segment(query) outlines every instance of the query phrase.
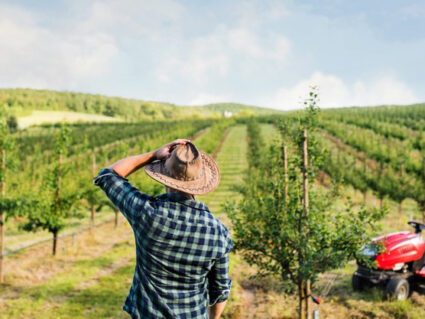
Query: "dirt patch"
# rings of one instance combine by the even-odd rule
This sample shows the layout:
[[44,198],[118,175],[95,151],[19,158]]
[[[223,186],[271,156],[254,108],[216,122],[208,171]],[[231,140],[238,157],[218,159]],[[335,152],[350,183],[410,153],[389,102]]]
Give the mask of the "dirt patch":
[[127,223],[122,223],[115,229],[112,222],[80,234],[74,238],[70,237],[59,239],[58,256],[51,256],[51,241],[27,249],[15,255],[5,258],[5,283],[17,287],[22,286],[28,287],[44,283],[55,275],[64,271],[80,260],[90,258],[96,258],[112,248],[117,244],[124,242],[133,236],[131,229]]
[[201,130],[197,132],[191,137],[189,139],[193,141],[194,141],[202,135],[206,133],[209,129],[209,127],[206,128]]
[[231,130],[231,127],[227,128],[222,137],[220,140],[219,144],[211,156],[215,159],[220,152],[222,148],[224,142],[229,134]]

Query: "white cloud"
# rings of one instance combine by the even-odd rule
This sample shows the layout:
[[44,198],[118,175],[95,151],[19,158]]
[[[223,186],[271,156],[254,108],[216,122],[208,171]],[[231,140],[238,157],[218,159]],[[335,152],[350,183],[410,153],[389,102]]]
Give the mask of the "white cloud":
[[234,7],[232,11],[236,13],[239,25],[247,27],[248,26],[252,26],[257,27],[261,24],[265,22],[274,21],[288,16],[290,12],[287,6],[280,0],[246,0],[244,1],[236,2]]
[[85,32],[96,32],[100,30],[112,34],[116,37],[131,38],[136,38],[145,37],[155,41],[163,41],[171,38],[180,31],[181,24],[186,16],[186,11],[184,7],[176,1],[170,0],[123,0],[119,1],[111,0],[97,0],[90,6],[87,19],[77,27]]
[[275,68],[284,64],[287,60],[291,48],[289,40],[282,35],[270,34],[262,40],[253,30],[240,28],[231,29],[222,25],[217,27],[214,31],[204,36],[196,38],[185,43],[186,48],[184,56],[169,53],[162,58],[162,62],[156,71],[157,78],[162,82],[166,82],[182,78],[189,80],[197,85],[203,85],[215,77],[222,78],[227,76],[231,68],[233,72],[238,69],[249,69],[256,65],[253,61],[258,62],[274,63]]
[[[143,77],[142,81],[146,79],[156,87],[185,80],[192,90],[203,92],[207,87],[235,75],[245,76],[261,72],[263,68],[275,69],[285,66],[291,51],[291,44],[284,35],[257,27],[263,23],[280,18],[287,14],[286,8],[277,0],[248,2],[237,7],[236,19],[229,21],[218,19],[219,24],[209,16],[204,17],[211,20],[191,21],[191,9],[174,0],[124,0],[119,2],[111,0],[70,1],[68,13],[46,24],[43,12],[12,4],[0,4],[0,87],[22,87],[83,90],[93,87],[100,87],[107,77],[116,76],[118,57],[128,57],[124,64],[128,73],[140,71]],[[134,60],[134,53],[143,49],[143,59],[149,58],[152,60]],[[190,101],[192,92],[181,93]],[[124,82],[116,85],[118,92],[122,86]],[[193,30],[194,26],[198,26],[200,30]]]
[[[178,31],[181,20],[185,13],[183,6],[172,0],[124,0],[119,2],[115,1],[98,1],[79,3],[78,11],[85,14],[73,14],[69,20],[54,26],[46,26],[35,11],[29,11],[20,6],[8,4],[0,4],[0,87],[22,87],[64,89],[80,89],[88,82],[105,74],[112,67],[112,63],[122,49],[120,41],[134,41],[146,38],[152,41],[159,41],[164,43]],[[202,68],[198,64],[194,68]]]
[[286,7],[280,2],[276,0],[262,1],[253,0],[242,3],[235,7],[237,17],[233,24],[219,24],[210,31],[202,35],[167,40],[170,50],[160,58],[160,62],[155,71],[156,77],[159,81],[164,83],[175,81],[187,80],[197,87],[202,87],[211,82],[223,79],[230,73],[234,73],[243,70],[251,70],[261,63],[272,64],[274,69],[286,64],[291,50],[291,43],[284,35],[271,32],[260,33],[261,28],[255,28],[258,24],[283,17],[288,14]]
[[80,34],[52,28],[48,29],[40,26],[37,20],[38,17],[20,8],[1,4],[0,9],[0,86],[4,87],[71,88],[81,80],[101,75],[117,52],[117,48],[113,39],[105,33],[99,33]]
[[183,78],[197,84],[204,84],[209,77],[217,76],[222,77],[226,75],[228,71],[230,62],[230,58],[224,49],[224,41],[222,35],[218,33],[194,39],[186,49],[183,56],[177,56],[174,54],[167,54],[162,57],[162,62],[156,71],[157,78],[163,82],[167,82],[171,80],[176,80]]
[[320,106],[325,108],[330,107],[353,106],[380,105],[385,104],[406,104],[419,102],[419,100],[411,89],[407,87],[404,83],[392,76],[384,76],[368,81],[359,80],[352,85],[347,84],[340,78],[334,75],[324,74],[320,72],[314,72],[309,78],[301,81],[292,87],[279,89],[273,97],[264,99],[263,105],[283,109],[293,109],[302,107],[302,101],[307,96],[311,86],[318,86],[319,90]]
[[352,88],[352,102],[348,105],[367,105],[390,104],[407,104],[419,102],[419,98],[415,94],[406,84],[398,80],[392,76],[385,76],[387,77],[382,77],[370,82],[357,81]]
[[290,51],[290,43],[288,39],[281,35],[271,34],[264,39],[262,39],[250,29],[244,28],[236,28],[228,31],[228,43],[232,48],[253,58],[264,59],[268,59],[278,61],[285,61]]

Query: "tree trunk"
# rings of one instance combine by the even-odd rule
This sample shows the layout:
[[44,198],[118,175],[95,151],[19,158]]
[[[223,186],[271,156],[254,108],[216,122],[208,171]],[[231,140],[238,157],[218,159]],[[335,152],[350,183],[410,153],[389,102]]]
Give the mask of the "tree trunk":
[[57,200],[60,201],[61,195],[61,191],[62,173],[62,154],[59,154],[58,159],[58,173],[57,188],[56,192]]
[[114,210],[115,214],[115,218],[114,227],[116,228],[118,225],[118,221],[119,213],[118,209],[116,209]]
[[363,171],[366,176],[367,170],[367,160],[366,155],[364,155],[363,166]]
[[[4,255],[5,251],[4,247],[5,231],[5,213],[1,211],[0,212],[0,283],[4,283]],[[6,180],[5,182],[6,176],[6,150],[2,148],[1,155],[1,170],[3,177],[1,181],[1,197],[4,198],[6,193]]]
[[398,211],[399,215],[402,215],[403,211],[402,202],[401,200],[398,204]]
[[423,167],[421,168],[423,168],[422,172],[423,176],[423,179],[425,179],[425,157],[423,157]]
[[288,201],[288,164],[287,151],[287,147],[285,146],[283,146],[283,152],[284,170],[284,199],[285,205]]
[[305,291],[304,295],[305,307],[305,318],[307,319],[311,319],[311,291],[310,280],[307,280],[305,283]]
[[382,211],[383,207],[383,198],[380,198],[380,203],[379,207]]
[[363,191],[363,205],[366,206],[367,198],[367,191],[365,191],[367,190]]
[[303,204],[304,216],[307,220],[308,218],[309,203],[308,186],[308,159],[307,138],[307,130],[304,130],[304,135],[303,133],[304,138],[303,145]]
[[302,279],[301,278],[298,282],[298,293],[299,309],[298,318],[300,319],[304,319],[304,283]]
[[[304,137],[303,144],[303,202],[304,218],[307,224],[308,225],[309,205],[309,192],[308,169],[308,157],[307,130],[304,130],[303,137]],[[305,292],[304,296],[305,300],[305,315],[306,319],[311,319],[310,294],[310,280],[305,281]],[[308,245],[309,235],[309,231],[308,227],[305,230],[306,241],[306,245]]]
[[58,231],[56,230],[52,232],[53,236],[53,245],[52,252],[53,256],[56,256],[57,252],[58,235]]
[[91,227],[93,227],[95,222],[95,205],[93,204],[91,204]]

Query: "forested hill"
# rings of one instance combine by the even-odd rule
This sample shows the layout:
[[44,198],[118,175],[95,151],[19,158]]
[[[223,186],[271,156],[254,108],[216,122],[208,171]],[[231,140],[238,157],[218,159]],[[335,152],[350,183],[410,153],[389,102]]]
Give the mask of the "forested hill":
[[278,111],[263,108],[232,103],[212,104],[204,106],[178,106],[174,104],[104,96],[102,95],[44,90],[24,89],[0,89],[0,106],[4,105],[13,113],[17,116],[29,115],[33,110],[65,111],[69,111],[93,114],[98,114],[130,120],[167,119],[181,118],[185,116],[195,117],[199,117],[219,115],[225,111],[229,111],[234,114],[241,113],[259,113],[264,114]]

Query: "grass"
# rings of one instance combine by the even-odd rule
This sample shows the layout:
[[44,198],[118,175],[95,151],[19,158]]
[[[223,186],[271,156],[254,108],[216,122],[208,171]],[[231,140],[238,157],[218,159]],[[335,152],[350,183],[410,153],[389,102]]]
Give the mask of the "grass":
[[[5,285],[0,288],[0,318],[65,318],[86,317],[82,314],[87,308],[87,304],[96,301],[88,299],[83,303],[81,299],[84,294],[94,290],[106,278],[110,278],[109,284],[114,286],[115,295],[110,295],[109,300],[115,300],[110,304],[110,309],[115,309],[117,314],[129,288],[128,282],[131,278],[131,272],[126,271],[127,280],[114,280],[113,275],[121,270],[134,267],[134,243],[131,230],[127,224],[122,223],[115,231],[110,231],[111,225],[106,225],[101,229],[95,230],[82,236],[74,245],[62,243],[62,248],[58,257],[49,256],[48,252],[42,247],[15,256],[7,260],[8,271]],[[103,307],[95,307],[94,310],[103,310],[108,305],[105,298]],[[123,285],[121,294],[116,286]],[[81,304],[77,308],[75,300],[80,300]],[[78,308],[82,316],[76,315]],[[12,272],[11,266],[18,270]],[[59,309],[64,314],[59,316]],[[65,311],[68,306],[70,311]],[[114,314],[111,318],[117,318]]]
[[279,132],[273,125],[267,124],[260,124],[261,132],[262,135],[265,143],[268,146],[274,142],[278,141],[280,140],[280,136]]
[[[248,164],[246,155],[247,151],[247,144],[246,142],[247,134],[245,126],[235,126],[230,129],[226,138],[221,146],[221,149],[216,158],[221,174],[221,181],[219,186],[214,192],[200,198],[200,200],[205,202],[218,218],[230,228],[230,223],[223,211],[222,205],[227,201],[236,202],[239,195],[234,189],[235,185],[240,183]],[[232,292],[229,299],[228,305],[225,309],[224,318],[244,318],[244,307],[245,303],[244,296],[244,289],[241,287],[240,282],[237,278],[241,271],[240,265],[244,265],[239,255],[232,253],[230,255],[230,275],[233,280],[232,288]]]
[[[117,229],[113,229],[111,223],[81,235],[73,245],[70,238],[60,242],[60,253],[58,257],[49,257],[51,243],[30,249],[6,259],[6,284],[0,288],[0,318],[129,318],[121,309],[131,284],[134,268],[134,245],[131,231],[127,223],[121,222]],[[425,297],[415,292],[410,300],[401,302],[390,302],[383,300],[381,291],[376,289],[362,293],[353,292],[351,288],[351,276],[357,266],[352,262],[345,267],[322,275],[313,289],[313,294],[323,298],[323,303],[319,306],[321,318],[409,318],[414,319],[425,318]],[[296,318],[297,297],[284,294],[279,281],[273,278],[255,279],[250,277],[256,273],[256,269],[246,264],[240,254],[230,253],[230,271],[233,285],[229,301],[224,317],[228,319],[257,318]],[[222,204],[227,201],[236,201],[239,197],[233,186],[241,182],[247,163],[246,157],[247,147],[245,126],[236,126],[231,128],[223,142],[216,158],[220,168],[222,179],[219,187],[214,193],[200,197],[221,220],[231,229],[229,221],[223,210]],[[411,209],[416,217],[415,205],[407,200],[401,217],[398,211],[398,205],[386,199],[385,203],[389,208],[389,214],[382,222],[382,232],[386,232],[407,229],[406,223]],[[344,196],[360,204],[363,196],[350,187],[344,187]],[[266,143],[278,136],[271,125],[263,125],[262,130]],[[368,206],[377,205],[372,193],[367,195]],[[325,287],[332,281],[330,292],[325,296]]]
[[216,158],[220,170],[221,178],[219,187],[212,193],[199,197],[200,200],[205,202],[213,212],[222,212],[222,205],[226,200],[235,201],[239,195],[234,190],[234,186],[240,183],[243,177],[244,171],[247,167],[247,163],[246,154],[247,150],[246,139],[246,126],[236,126],[231,128],[226,138],[221,146],[221,149]]
[[[8,251],[13,251],[40,241],[52,239],[52,235],[47,231],[40,230],[36,232],[27,232],[19,229],[15,220],[11,219],[6,224],[5,250]],[[82,219],[73,218],[67,221],[66,229],[59,234],[61,235],[69,235],[82,229],[82,228],[89,227],[90,223],[90,213],[88,210]],[[95,225],[114,220],[114,215],[108,209],[104,209],[102,213],[96,213]]]

